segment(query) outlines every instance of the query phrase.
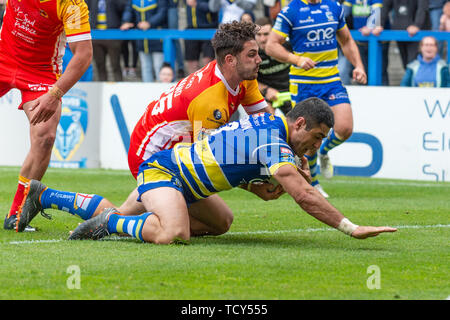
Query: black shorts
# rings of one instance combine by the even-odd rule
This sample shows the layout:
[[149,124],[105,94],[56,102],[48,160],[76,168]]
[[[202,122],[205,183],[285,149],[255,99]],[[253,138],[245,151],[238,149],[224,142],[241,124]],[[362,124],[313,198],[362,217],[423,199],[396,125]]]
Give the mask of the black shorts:
[[215,57],[214,49],[213,48],[210,40],[185,40],[185,59],[188,61],[195,61],[199,59],[200,58],[200,54],[203,54],[203,57],[208,57],[212,59],[216,58]]

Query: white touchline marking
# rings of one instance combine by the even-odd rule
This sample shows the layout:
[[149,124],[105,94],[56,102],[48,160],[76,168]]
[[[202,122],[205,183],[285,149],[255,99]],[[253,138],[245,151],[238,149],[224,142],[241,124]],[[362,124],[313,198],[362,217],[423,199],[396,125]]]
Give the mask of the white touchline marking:
[[[431,187],[450,188],[450,183],[420,183],[416,181],[387,181],[375,180],[371,180],[369,185],[382,185],[386,186],[387,185],[397,186],[418,187]],[[363,184],[367,185],[367,181],[349,180],[333,180],[332,184],[336,183],[341,184]]]
[[[289,233],[304,232],[308,233],[312,232],[331,231],[338,231],[333,228],[306,228],[304,229],[279,230],[270,231],[266,230],[257,231],[239,232],[230,232],[225,235],[236,235],[257,234],[274,234]],[[437,228],[446,228],[450,227],[450,224],[438,224],[436,225],[408,225],[396,226],[392,226],[393,228],[404,229],[414,229]]]
[[[242,232],[229,232],[223,235],[248,235],[271,234],[296,233],[306,233],[315,232],[332,231],[336,231],[336,229],[330,228],[304,228],[302,229],[280,230],[269,231],[271,230],[248,231]],[[66,239],[49,239],[35,240],[31,240],[15,241],[6,242],[3,244],[31,244],[52,243],[56,243],[66,241]],[[441,228],[449,228],[450,224],[437,224],[435,225],[407,225],[393,226],[394,228],[403,229],[418,229]],[[105,240],[117,240],[115,241],[124,240],[134,240],[134,238],[126,237],[113,236],[108,238],[105,238]]]

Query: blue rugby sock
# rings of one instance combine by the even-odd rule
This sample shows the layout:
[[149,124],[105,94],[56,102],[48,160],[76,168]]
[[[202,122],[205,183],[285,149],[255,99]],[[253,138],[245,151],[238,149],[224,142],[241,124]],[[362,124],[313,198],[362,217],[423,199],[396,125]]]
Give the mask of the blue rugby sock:
[[307,158],[310,169],[311,177],[312,182],[311,183],[312,187],[320,183],[319,182],[317,172],[317,152],[312,156],[305,155],[306,159]]
[[320,149],[320,153],[321,155],[325,155],[332,149],[338,146],[344,142],[346,141],[337,137],[337,135],[335,133],[334,129],[331,129],[330,132],[325,140],[321,145]]
[[126,216],[119,214],[110,214],[108,221],[108,230],[110,234],[117,233],[124,233],[128,234],[133,237],[142,241],[144,241],[142,236],[142,232],[144,224],[147,218],[153,213],[148,212],[138,216]]
[[56,209],[68,212],[73,215],[77,215],[84,220],[90,219],[100,203],[103,197],[93,194],[87,194],[68,192],[51,189],[47,188],[42,194],[40,200],[42,206],[45,210],[47,208]]

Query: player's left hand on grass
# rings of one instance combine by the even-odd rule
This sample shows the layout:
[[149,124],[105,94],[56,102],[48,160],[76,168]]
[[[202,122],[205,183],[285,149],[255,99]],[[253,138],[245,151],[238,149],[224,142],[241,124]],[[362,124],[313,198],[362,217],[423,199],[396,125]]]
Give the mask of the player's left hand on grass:
[[42,122],[45,122],[51,118],[56,112],[60,105],[60,100],[48,93],[46,93],[33,101],[31,106],[29,110],[33,113],[30,123],[32,125],[36,125]]
[[358,239],[365,239],[369,237],[374,237],[380,234],[380,233],[389,232],[396,232],[397,230],[396,228],[388,227],[384,227],[364,226],[359,226],[352,232],[351,236]]

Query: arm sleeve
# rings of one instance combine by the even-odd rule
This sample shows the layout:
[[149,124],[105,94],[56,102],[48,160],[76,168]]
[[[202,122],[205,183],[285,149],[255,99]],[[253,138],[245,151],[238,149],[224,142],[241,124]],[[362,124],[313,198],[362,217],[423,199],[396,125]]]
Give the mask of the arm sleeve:
[[132,7],[132,0],[128,0],[123,12],[122,17],[122,23],[129,22],[133,22]]
[[149,22],[151,24],[151,28],[155,28],[161,26],[166,20],[167,19],[168,5],[166,0],[158,0],[158,6],[156,14],[150,17]]
[[389,16],[389,14],[392,8],[392,0],[384,0],[383,3],[383,5],[381,11],[381,26],[385,26]]
[[64,28],[68,43],[73,42],[88,40],[92,39],[91,38],[89,19],[89,11],[87,5],[84,1],[77,0],[73,1],[66,1],[62,3],[59,11],[59,15],[64,24]]
[[414,25],[415,25],[421,29],[425,28],[428,12],[428,4],[429,6],[428,0],[418,0],[418,5],[415,16],[414,21]]
[[219,12],[221,8],[221,0],[209,0],[208,4],[210,12]]
[[247,113],[253,113],[265,108],[267,105],[267,103],[259,90],[257,80],[248,80],[244,82],[246,92],[245,96],[241,102],[243,107]]

